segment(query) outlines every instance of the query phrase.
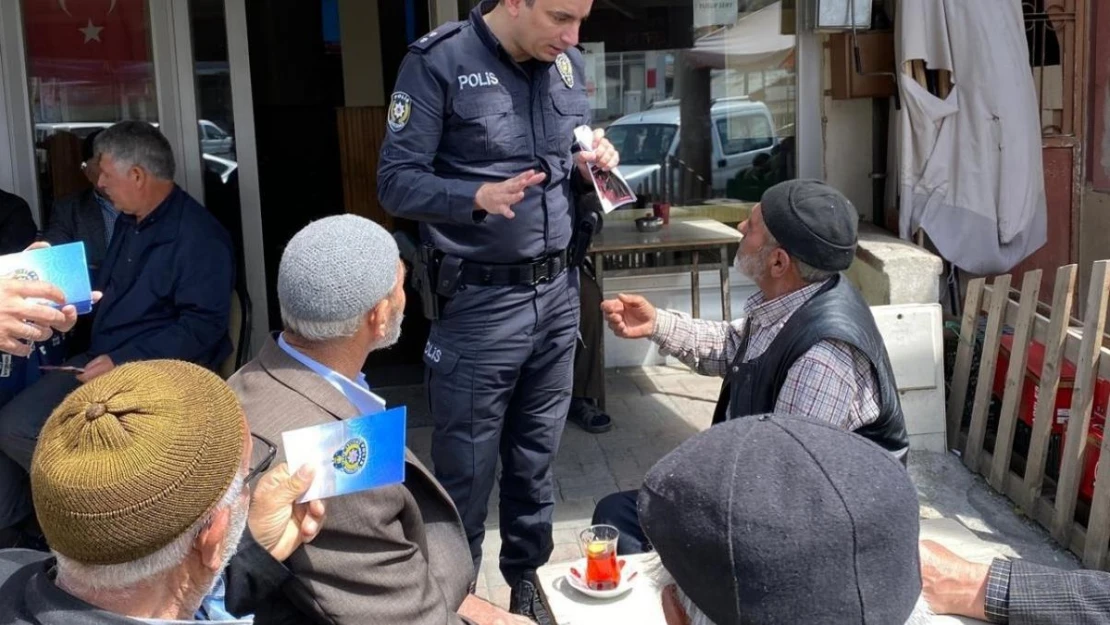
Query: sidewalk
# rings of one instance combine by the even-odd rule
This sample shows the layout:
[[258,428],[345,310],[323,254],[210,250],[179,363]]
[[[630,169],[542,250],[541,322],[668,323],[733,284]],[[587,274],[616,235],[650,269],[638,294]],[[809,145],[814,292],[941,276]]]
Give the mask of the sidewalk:
[[[615,424],[606,434],[591,435],[568,423],[555,466],[557,492],[552,563],[569,562],[581,557],[576,535],[589,524],[594,506],[601,497],[616,491],[638,488],[643,475],[656,461],[694,433],[709,427],[721,380],[697,375],[684,367],[652,367],[640,369],[610,370],[607,377],[608,411]],[[1040,527],[1017,514],[1009,501],[993,492],[980,477],[972,476],[954,456],[913,452],[910,457],[910,472],[919,492],[922,519],[948,518],[956,521],[1005,554],[1063,568],[1079,568],[1076,558],[1056,546]],[[478,594],[506,608],[510,591],[496,567],[501,538],[498,531],[498,497],[496,487],[490,501],[482,568],[478,583]],[[385,389],[389,403],[406,402],[410,411],[409,447],[430,467],[431,424],[420,387]]]

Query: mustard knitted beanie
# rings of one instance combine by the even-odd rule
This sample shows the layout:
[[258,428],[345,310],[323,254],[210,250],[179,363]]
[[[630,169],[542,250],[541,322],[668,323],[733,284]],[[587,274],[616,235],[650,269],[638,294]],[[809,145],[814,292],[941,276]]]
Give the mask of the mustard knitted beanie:
[[218,376],[196,365],[179,361],[159,360],[124,364],[74,390],[54,411],[42,429],[30,469],[34,503],[39,523],[52,550],[83,564],[106,565],[131,562],[156,552],[184,533],[218,504],[240,470],[245,450],[245,419],[235,395]]

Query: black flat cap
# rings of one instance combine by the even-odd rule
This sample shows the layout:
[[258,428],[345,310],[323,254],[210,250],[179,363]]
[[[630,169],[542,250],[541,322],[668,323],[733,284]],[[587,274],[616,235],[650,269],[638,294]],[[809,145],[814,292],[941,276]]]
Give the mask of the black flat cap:
[[862,437],[815,421],[775,415],[744,417],[714,426],[686,441],[648,471],[637,503],[644,531],[678,586],[717,625],[787,623],[842,623],[884,625],[905,623],[913,611],[921,590],[918,549],[919,513],[917,494],[906,470],[890,453]]
[[840,191],[818,180],[790,180],[773,186],[765,191],[760,202],[764,223],[771,234],[790,255],[815,268],[828,271],[843,271],[850,266],[857,246],[859,214],[853,205]]

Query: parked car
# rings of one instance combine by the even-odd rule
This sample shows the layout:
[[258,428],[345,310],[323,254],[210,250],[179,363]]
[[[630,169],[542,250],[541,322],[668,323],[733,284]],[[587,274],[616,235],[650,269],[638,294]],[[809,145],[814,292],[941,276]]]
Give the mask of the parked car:
[[[235,156],[234,147],[234,138],[210,120],[198,120],[198,134],[202,153],[234,160]],[[58,132],[70,132],[82,140],[96,130],[102,130],[111,126],[112,122],[63,122],[61,123],[42,123],[36,124],[36,141],[41,142],[51,135]],[[158,127],[158,123],[153,121],[152,126]]]
[[201,149],[202,153],[231,159],[235,159],[234,146],[234,138],[213,122],[206,120],[198,120],[198,127]]
[[[731,98],[715,101],[711,106],[712,176],[712,188],[715,195],[725,195],[729,181],[751,169],[754,161],[760,154],[770,155],[778,140],[770,111],[763,102],[750,101],[746,98]],[[622,156],[620,170],[635,191],[661,168],[668,156],[677,158],[679,151],[680,108],[677,99],[655,103],[651,109],[622,117],[606,127],[606,135]]]

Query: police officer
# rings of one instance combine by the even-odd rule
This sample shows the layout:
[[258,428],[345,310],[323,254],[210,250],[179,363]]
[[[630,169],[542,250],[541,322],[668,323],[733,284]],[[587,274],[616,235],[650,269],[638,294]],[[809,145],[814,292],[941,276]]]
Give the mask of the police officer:
[[568,411],[579,314],[578,273],[568,262],[579,194],[586,190],[587,162],[609,170],[617,165],[618,154],[598,130],[591,150],[572,153],[575,127],[591,123],[577,32],[593,0],[483,0],[464,21],[444,25],[413,43],[403,63],[388,110],[388,130],[381,153],[379,194],[382,205],[395,216],[418,220],[427,263],[437,271],[424,278],[425,313],[435,318],[425,350],[426,386],[435,426],[432,453],[436,475],[455,501],[463,520],[476,566],[480,562],[486,510],[500,456],[502,467],[500,490],[501,572],[512,587],[511,612],[533,616],[530,606],[536,598],[535,569],[544,564],[552,551],[553,482],[551,469]]

